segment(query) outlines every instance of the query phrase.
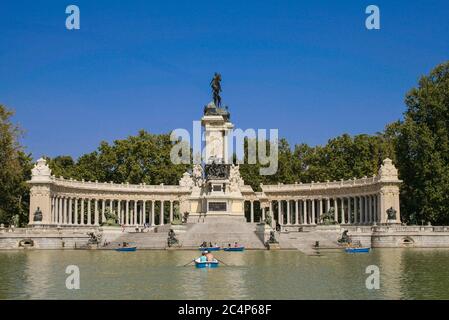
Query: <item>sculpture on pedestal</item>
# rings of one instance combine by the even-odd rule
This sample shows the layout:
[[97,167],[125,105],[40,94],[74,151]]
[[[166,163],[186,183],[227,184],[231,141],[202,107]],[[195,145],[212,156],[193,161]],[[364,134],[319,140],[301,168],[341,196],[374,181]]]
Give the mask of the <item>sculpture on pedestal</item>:
[[230,182],[230,191],[233,192],[237,191],[241,188],[240,187],[244,185],[244,182],[242,178],[241,177],[239,170],[239,167],[240,166],[232,164],[230,168],[229,178]]
[[214,161],[210,164],[206,165],[205,170],[206,174],[206,178],[207,180],[214,179],[228,179],[229,175],[229,165],[224,164],[220,164]]
[[203,177],[203,167],[200,165],[202,164],[197,164],[193,166],[192,177],[194,185],[194,186],[202,188],[204,182]]
[[37,209],[34,213],[33,221],[36,222],[42,222],[42,218],[43,218],[42,212],[38,206]]
[[167,243],[168,247],[171,247],[175,245],[179,245],[179,241],[176,237],[176,235],[173,229],[170,229],[168,233]]
[[222,91],[221,86],[221,76],[219,73],[215,73],[213,78],[210,83],[212,90],[213,99],[215,106],[219,108],[221,105],[221,99],[220,92]]
[[397,211],[392,207],[391,207],[386,211],[388,220],[391,220],[396,221],[396,215]]
[[51,175],[51,170],[47,164],[45,159],[44,158],[40,158],[35,165],[31,171],[32,171],[32,181],[38,181],[50,179]]

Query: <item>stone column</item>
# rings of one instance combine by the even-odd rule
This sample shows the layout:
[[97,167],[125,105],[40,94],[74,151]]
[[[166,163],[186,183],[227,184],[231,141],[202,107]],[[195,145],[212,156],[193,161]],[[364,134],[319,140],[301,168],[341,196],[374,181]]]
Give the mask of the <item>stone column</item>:
[[163,226],[164,224],[164,200],[161,200],[160,203],[161,204],[160,211],[160,221],[159,225]]
[[363,196],[362,204],[363,206],[363,224],[366,224],[367,222],[367,205],[366,196]]
[[155,200],[151,200],[151,226],[154,226],[155,224]]
[[317,202],[317,210],[316,219],[316,223],[320,223],[321,219],[322,209],[322,201],[323,201],[322,199],[318,199]]
[[103,221],[107,220],[105,219],[105,215],[106,201],[107,201],[106,199],[102,199],[101,201],[102,207],[101,211],[102,221]]
[[134,209],[133,224],[136,225],[138,224],[138,218],[139,214],[138,205],[139,201],[137,200],[135,200],[134,203]]
[[303,204],[303,209],[302,216],[303,214],[303,219],[302,223],[307,225],[308,224],[307,209],[307,199],[304,199],[302,200]]
[[92,216],[91,207],[92,209],[91,203],[91,199],[88,199],[88,203],[87,206],[88,204],[87,211],[88,220],[87,224],[89,225],[92,225]]
[[94,199],[95,204],[94,213],[94,222],[95,226],[99,226],[99,217],[98,202],[99,200],[98,199]]
[[358,204],[359,210],[359,224],[363,224],[363,196],[359,196],[359,206]]
[[252,199],[250,202],[250,222],[253,223],[254,223],[254,202]]
[[334,219],[337,223],[339,222],[338,217],[338,199],[336,198],[334,198]]
[[295,202],[295,224],[298,225],[299,225],[299,200],[296,199]]
[[146,200],[143,200],[142,206],[143,206],[142,210],[143,214],[143,224],[146,224]]
[[57,208],[58,206],[57,213],[57,224],[60,224],[62,220],[62,198],[60,197],[58,197],[58,204]]
[[[54,219],[54,197],[50,197],[50,223],[53,223]],[[31,219],[30,220],[31,222]]]
[[262,222],[264,222],[266,217],[265,210],[265,204],[262,208]]
[[[111,213],[114,213],[114,209],[115,199],[110,199],[110,209]],[[118,212],[116,211],[115,212],[115,213],[118,217]]]
[[66,225],[67,224],[68,210],[68,199],[69,198],[65,197],[63,199],[63,217],[62,224]]
[[74,205],[74,221],[73,221],[75,225],[78,225],[79,224],[78,211],[79,211],[78,208],[78,198],[75,198]]
[[351,197],[348,197],[348,222],[347,220],[348,224],[350,224],[352,223],[351,212]]
[[119,224],[120,224],[124,223],[122,222],[123,216],[121,210],[121,200],[117,200],[117,219]]
[[379,222],[379,201],[378,201],[379,199],[376,193],[373,197],[374,197],[374,220],[376,223]]
[[169,215],[170,215],[169,219],[169,223],[171,223],[173,220],[173,201],[171,200],[169,201],[170,205],[170,210]]
[[358,202],[358,198],[357,196],[353,198],[354,206],[354,224],[357,224],[358,222],[358,210],[357,206]]
[[129,200],[126,200],[125,209],[125,225],[129,225]]
[[81,207],[80,210],[80,225],[84,225],[84,205],[85,199],[83,198],[80,199],[81,204],[80,207]]
[[315,207],[315,199],[311,199],[311,218],[312,224],[316,224],[315,219],[316,212]]
[[53,221],[56,225],[58,221],[58,213],[59,201],[59,197],[55,196],[54,199],[55,203],[54,210],[54,219]]
[[370,224],[370,198],[368,194],[365,199],[366,203],[366,223],[369,224]]
[[282,224],[282,215],[281,211],[282,211],[281,207],[282,205],[282,201],[280,200],[278,200],[278,222],[281,226]]
[[341,200],[341,212],[340,216],[341,220],[341,224],[345,224],[346,223],[345,218],[345,212],[344,208],[345,210],[344,201],[344,197],[342,197]]
[[69,210],[68,215],[68,224],[72,225],[73,223],[73,218],[72,207],[73,205],[72,198],[69,198],[69,202],[68,209]]
[[369,224],[369,211],[368,196],[364,196],[364,220],[365,224]]

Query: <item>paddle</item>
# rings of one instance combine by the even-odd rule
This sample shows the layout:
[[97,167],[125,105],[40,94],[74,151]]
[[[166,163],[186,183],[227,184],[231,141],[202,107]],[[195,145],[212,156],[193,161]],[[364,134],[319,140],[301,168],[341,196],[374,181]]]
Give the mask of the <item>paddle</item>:
[[230,266],[228,264],[221,260],[215,257],[216,260],[222,263],[226,266]]
[[182,266],[184,267],[192,263],[193,262],[195,261],[193,260],[184,265]]

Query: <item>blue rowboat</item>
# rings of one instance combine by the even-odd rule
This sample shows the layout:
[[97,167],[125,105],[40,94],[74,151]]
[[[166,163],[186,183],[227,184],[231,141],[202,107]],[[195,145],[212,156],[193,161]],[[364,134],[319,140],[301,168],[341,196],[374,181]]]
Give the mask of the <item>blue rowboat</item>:
[[225,248],[222,250],[231,252],[244,251],[245,249],[245,247],[241,246],[243,247],[231,247]]
[[219,262],[215,259],[211,262],[200,262],[200,260],[199,258],[195,260],[195,264],[196,268],[217,268],[219,266]]
[[362,247],[358,248],[352,247],[353,248],[350,247],[346,248],[345,247],[345,252],[348,253],[367,253],[371,250],[370,249],[369,247]]
[[199,250],[202,251],[206,251],[206,250],[210,252],[211,251],[219,251],[220,249],[220,247],[199,247]]
[[136,251],[137,247],[133,246],[135,247],[124,247],[116,248],[115,251],[124,252],[129,252]]

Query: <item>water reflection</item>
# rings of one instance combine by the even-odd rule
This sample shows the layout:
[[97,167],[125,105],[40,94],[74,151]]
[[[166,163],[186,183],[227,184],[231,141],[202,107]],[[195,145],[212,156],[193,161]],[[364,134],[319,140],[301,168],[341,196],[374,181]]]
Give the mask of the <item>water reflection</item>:
[[[132,253],[108,251],[22,251],[0,252],[0,299],[213,299],[448,299],[449,271],[446,267],[449,261],[449,250],[399,249],[378,249],[369,254],[348,254],[338,251],[324,251],[321,257],[306,256],[296,251],[253,251],[229,253],[223,252],[216,253],[217,257],[230,266],[221,265],[218,269],[204,270],[195,269],[192,265],[182,267],[200,253],[192,251],[139,251]],[[65,268],[71,264],[79,266],[81,274],[81,290],[69,290],[65,288]],[[364,272],[369,265],[378,265],[381,273],[381,290],[368,290],[364,284],[368,275]]]

